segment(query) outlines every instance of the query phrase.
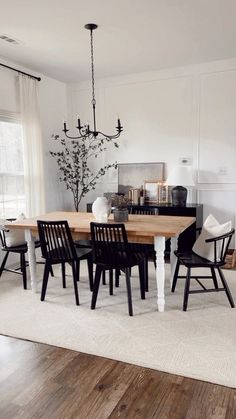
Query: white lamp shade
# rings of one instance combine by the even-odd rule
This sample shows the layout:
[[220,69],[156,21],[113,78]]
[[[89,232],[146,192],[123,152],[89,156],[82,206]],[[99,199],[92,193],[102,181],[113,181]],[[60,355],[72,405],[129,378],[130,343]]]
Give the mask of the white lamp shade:
[[180,166],[181,165],[174,167],[174,168],[170,173],[166,181],[166,185],[175,186],[179,185],[180,186],[195,186],[194,179],[193,181],[192,171],[190,167],[188,166]]

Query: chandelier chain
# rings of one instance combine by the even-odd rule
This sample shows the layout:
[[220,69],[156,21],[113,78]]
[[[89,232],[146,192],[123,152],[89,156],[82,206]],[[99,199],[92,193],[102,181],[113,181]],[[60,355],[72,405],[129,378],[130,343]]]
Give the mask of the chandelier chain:
[[92,84],[92,104],[96,104],[95,93],[95,88],[94,71],[94,58],[93,41],[93,30],[90,31],[91,38],[90,36],[91,52],[91,66]]

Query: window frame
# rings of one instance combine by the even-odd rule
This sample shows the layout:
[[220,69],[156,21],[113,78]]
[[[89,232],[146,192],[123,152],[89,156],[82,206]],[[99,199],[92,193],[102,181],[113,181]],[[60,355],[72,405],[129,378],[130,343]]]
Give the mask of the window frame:
[[[12,112],[3,110],[0,109],[0,122],[3,122],[22,125],[22,122],[20,117],[20,113],[16,112]],[[5,176],[17,178],[18,176],[21,177],[23,176],[24,185],[25,184],[25,180],[24,159],[24,152],[23,137],[22,140],[22,149],[23,167],[23,171],[19,172],[4,172],[0,170],[0,177],[4,177]],[[0,202],[1,212],[3,212],[4,216],[5,219],[6,215],[6,214],[4,210],[4,202],[8,202],[3,200],[4,201]],[[24,206],[24,211],[26,208],[26,194],[24,189],[24,201],[25,205]],[[17,205],[16,207],[16,212],[15,216],[19,215],[17,211]]]

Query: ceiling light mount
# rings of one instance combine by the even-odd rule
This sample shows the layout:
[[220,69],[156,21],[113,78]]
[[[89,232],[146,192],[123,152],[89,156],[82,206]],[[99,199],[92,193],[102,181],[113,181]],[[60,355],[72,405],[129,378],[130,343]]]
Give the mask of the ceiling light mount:
[[93,36],[93,30],[97,29],[98,25],[93,23],[89,23],[84,26],[84,28],[90,31],[90,43],[91,65],[91,71],[92,93],[92,100],[91,100],[93,116],[93,128],[91,131],[89,124],[85,125],[81,125],[80,119],[78,116],[78,124],[76,128],[80,131],[78,136],[70,136],[67,134],[69,130],[67,128],[66,122],[64,122],[64,127],[63,132],[65,133],[66,137],[73,140],[85,138],[103,140],[101,139],[112,140],[118,138],[123,130],[119,117],[117,120],[116,133],[112,135],[105,134],[104,132],[97,130],[96,119],[96,105],[95,90],[94,67],[94,59]]
[[88,23],[90,24],[87,24],[83,27],[86,28],[87,30],[91,30],[92,31],[98,28],[98,25],[93,23]]

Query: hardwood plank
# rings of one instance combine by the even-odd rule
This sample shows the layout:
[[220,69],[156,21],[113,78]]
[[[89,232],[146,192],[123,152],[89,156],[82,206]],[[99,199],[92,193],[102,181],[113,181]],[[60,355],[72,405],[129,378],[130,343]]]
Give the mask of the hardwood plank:
[[160,419],[236,419],[236,390],[229,388],[153,370],[116,361],[51,346],[0,336],[0,371],[4,371],[0,385],[0,418],[7,419],[108,419]]

